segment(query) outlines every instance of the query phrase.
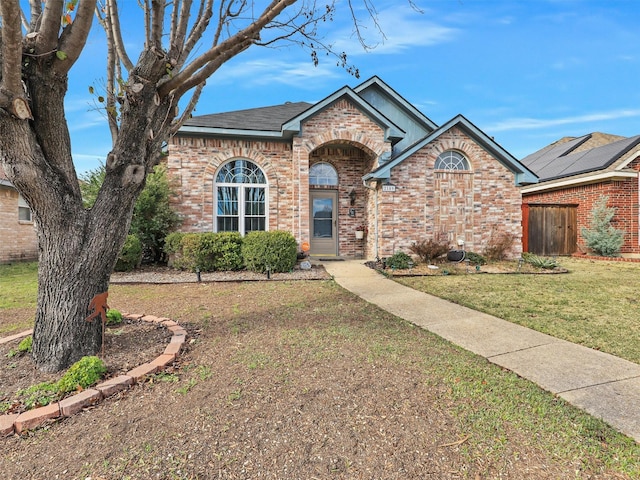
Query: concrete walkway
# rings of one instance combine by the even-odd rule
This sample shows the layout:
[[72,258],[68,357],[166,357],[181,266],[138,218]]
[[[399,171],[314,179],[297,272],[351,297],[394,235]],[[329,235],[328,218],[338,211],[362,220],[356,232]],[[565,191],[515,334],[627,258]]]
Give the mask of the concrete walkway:
[[570,403],[605,421],[621,432],[640,442],[640,365],[610,355],[549,336],[400,285],[364,265],[363,261],[345,261],[323,262],[324,267],[337,283],[369,302],[395,315],[430,331],[468,350],[486,358],[491,362],[508,369],[566,400]]

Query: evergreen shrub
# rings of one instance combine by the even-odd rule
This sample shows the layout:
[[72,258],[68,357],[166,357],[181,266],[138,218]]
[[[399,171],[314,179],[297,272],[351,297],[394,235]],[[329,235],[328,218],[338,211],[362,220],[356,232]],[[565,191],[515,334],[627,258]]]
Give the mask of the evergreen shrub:
[[263,273],[269,270],[272,272],[287,272],[292,270],[296,264],[297,260],[297,244],[295,239],[291,233],[282,231],[257,231],[249,233],[245,236],[242,247],[242,254],[247,269],[254,271]]

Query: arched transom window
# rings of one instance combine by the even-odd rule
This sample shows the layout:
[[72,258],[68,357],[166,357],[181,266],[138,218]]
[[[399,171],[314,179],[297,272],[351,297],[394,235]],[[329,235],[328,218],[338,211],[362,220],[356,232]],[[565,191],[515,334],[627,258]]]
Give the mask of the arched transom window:
[[456,151],[450,150],[444,152],[440,154],[436,160],[434,168],[437,170],[456,171],[466,171],[470,170],[469,162],[462,154]]
[[218,172],[215,179],[216,203],[216,231],[235,231],[245,234],[252,231],[267,230],[267,181],[264,172],[253,162],[243,159],[237,159],[224,164]]
[[329,186],[338,186],[338,177],[337,172],[331,164],[323,162],[319,162],[311,166],[309,172],[309,184],[318,186],[322,185]]

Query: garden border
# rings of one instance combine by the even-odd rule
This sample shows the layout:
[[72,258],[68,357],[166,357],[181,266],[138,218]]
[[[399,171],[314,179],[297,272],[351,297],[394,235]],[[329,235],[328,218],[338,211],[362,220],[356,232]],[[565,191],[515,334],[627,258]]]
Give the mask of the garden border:
[[[41,426],[50,420],[73,415],[85,408],[94,405],[118,392],[128,389],[134,385],[143,381],[147,376],[163,370],[167,366],[175,361],[178,356],[187,336],[187,331],[176,322],[168,318],[149,315],[124,313],[123,318],[136,321],[142,321],[163,326],[173,333],[171,338],[163,353],[152,361],[140,365],[130,370],[125,374],[106,380],[99,384],[57,402],[20,413],[0,415],[0,437],[6,437],[14,434],[21,434],[27,430],[31,430]],[[7,343],[34,333],[32,329],[11,336],[0,339],[0,344]]]

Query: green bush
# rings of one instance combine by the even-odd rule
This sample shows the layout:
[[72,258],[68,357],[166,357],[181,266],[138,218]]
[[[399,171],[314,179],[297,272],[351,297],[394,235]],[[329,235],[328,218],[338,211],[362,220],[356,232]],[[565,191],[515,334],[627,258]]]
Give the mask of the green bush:
[[28,409],[40,406],[44,406],[65,396],[66,394],[74,392],[80,388],[85,389],[97,383],[102,377],[107,370],[103,362],[98,357],[92,356],[86,356],[71,366],[59,381],[54,383],[48,382],[44,382],[19,391],[18,395],[25,397],[24,404]]
[[287,272],[293,269],[297,261],[297,244],[295,238],[289,232],[279,231],[257,231],[247,234],[243,241],[242,250],[242,254],[246,268],[253,271],[265,273],[268,269],[272,272]]
[[98,382],[106,371],[106,367],[101,359],[95,356],[85,356],[70,367],[60,380],[56,384],[58,392],[62,394],[73,392],[80,388],[84,389]]
[[390,257],[386,259],[386,266],[390,268],[397,269],[405,269],[409,268],[413,261],[411,257],[404,252],[400,251],[394,254]]
[[594,204],[591,214],[591,219],[590,228],[584,228],[580,231],[586,242],[587,247],[598,255],[610,257],[618,256],[621,248],[624,243],[624,231],[615,228],[612,224],[616,209],[612,207],[607,207],[609,196],[601,196]]
[[127,237],[124,245],[116,263],[115,271],[130,271],[139,266],[142,258],[142,245],[137,236],[130,234]]
[[475,265],[485,265],[487,262],[485,257],[477,253],[473,252],[466,252],[465,254],[465,258],[469,260],[470,264]]
[[243,238],[238,232],[220,232],[218,233],[192,233],[175,235],[173,234],[168,237],[169,248],[165,250],[174,257],[172,263],[175,268],[205,271],[222,271],[239,270],[243,268],[242,248]]
[[167,255],[176,254],[181,253],[182,248],[181,244],[183,238],[185,234],[181,232],[171,232],[165,239],[164,250]]
[[115,309],[109,309],[106,314],[107,319],[106,321],[106,325],[112,326],[113,325],[118,325],[123,322],[123,317],[121,312]]

